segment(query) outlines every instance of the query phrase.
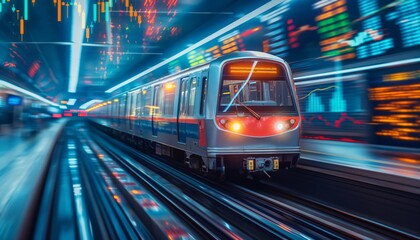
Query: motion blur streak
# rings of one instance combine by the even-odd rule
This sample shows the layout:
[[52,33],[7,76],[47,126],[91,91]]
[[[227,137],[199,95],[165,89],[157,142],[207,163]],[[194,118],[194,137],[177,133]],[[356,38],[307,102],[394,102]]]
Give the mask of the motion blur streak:
[[14,85],[2,80],[0,80],[0,86],[3,86],[7,88],[10,88],[17,91],[35,98],[47,104],[54,106],[59,106],[59,105],[53,102],[38,95],[28,91],[24,89]]
[[313,78],[329,76],[343,74],[356,72],[360,72],[374,69],[390,67],[409,64],[416,63],[420,62],[420,58],[415,58],[411,59],[387,63],[368,66],[355,68],[348,69],[344,70],[329,72],[318,74],[303,76],[293,78],[296,80],[301,80]]
[[[82,46],[84,34],[84,29],[79,26],[86,26],[86,18],[81,16],[77,11],[73,11],[72,37],[72,41],[73,43],[71,48],[70,69],[70,78],[68,91],[71,93],[75,93],[76,92],[79,75],[81,55],[82,53]],[[79,3],[84,11],[82,16],[88,11],[86,1],[82,0]]]
[[90,106],[96,103],[100,103],[103,101],[101,100],[96,99],[92,100],[80,106],[80,109],[84,110],[85,109],[86,109]]

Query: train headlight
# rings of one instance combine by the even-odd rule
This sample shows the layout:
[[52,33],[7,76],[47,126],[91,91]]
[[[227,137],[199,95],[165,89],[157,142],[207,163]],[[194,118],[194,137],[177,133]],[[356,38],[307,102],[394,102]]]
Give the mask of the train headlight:
[[294,120],[293,118],[289,120],[292,125],[296,122],[295,119]]
[[285,124],[284,124],[280,122],[276,124],[276,128],[279,132],[280,131],[284,130],[285,126]]
[[279,170],[279,159],[278,158],[274,158],[273,161],[273,170]]
[[255,159],[247,159],[247,170],[250,171],[254,171],[255,169]]
[[241,125],[237,122],[233,122],[235,123],[232,123],[231,127],[233,131],[237,132],[240,131],[241,127]]

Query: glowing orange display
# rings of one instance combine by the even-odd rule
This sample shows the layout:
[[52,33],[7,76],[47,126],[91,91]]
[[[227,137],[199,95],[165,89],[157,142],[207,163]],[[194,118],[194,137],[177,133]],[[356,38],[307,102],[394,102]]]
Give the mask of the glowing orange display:
[[24,29],[24,20],[22,17],[20,20],[20,29],[21,41],[23,41]]
[[57,3],[57,21],[60,22],[61,22],[62,16],[62,7],[61,0],[58,0]]
[[[253,73],[259,74],[257,73],[264,74],[276,74],[278,73],[278,69],[275,67],[256,67],[255,69],[254,67]],[[250,73],[251,69],[252,69],[251,67],[237,66],[231,66],[230,69],[230,73],[234,74],[235,73]]]
[[90,27],[86,28],[86,36],[87,42],[89,40],[90,36],[90,28],[88,28]]
[[[275,76],[279,74],[280,70],[280,66],[276,64],[267,62],[258,62],[256,66],[254,68],[252,73],[254,77],[256,75],[263,76],[261,75],[268,76]],[[236,75],[247,75],[251,72],[252,68],[252,62],[250,61],[248,62],[236,62],[228,64],[226,68],[225,69],[225,74]],[[227,67],[227,72],[226,70]]]
[[388,126],[390,127],[381,129],[375,133],[376,135],[406,141],[420,141],[420,108],[419,104],[420,100],[420,84],[410,84],[402,86],[380,87],[370,89],[370,99],[379,103],[374,110],[379,111],[384,114],[374,116],[372,120],[374,124]]

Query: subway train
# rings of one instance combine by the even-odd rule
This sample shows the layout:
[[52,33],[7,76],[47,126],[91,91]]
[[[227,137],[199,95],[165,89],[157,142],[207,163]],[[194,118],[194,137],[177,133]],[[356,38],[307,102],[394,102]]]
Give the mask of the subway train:
[[289,65],[279,57],[260,52],[245,51],[228,54],[212,61],[153,81],[121,94],[88,109],[89,116],[119,135],[135,141],[142,148],[158,155],[181,159],[191,168],[223,177],[227,171],[233,171],[252,178],[259,178],[279,174],[281,170],[296,166],[300,153],[301,118],[296,91]]

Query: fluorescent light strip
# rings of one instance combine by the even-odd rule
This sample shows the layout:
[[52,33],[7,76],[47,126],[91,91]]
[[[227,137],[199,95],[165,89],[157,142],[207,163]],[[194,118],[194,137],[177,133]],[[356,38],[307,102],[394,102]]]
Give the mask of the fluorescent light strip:
[[113,87],[105,91],[105,93],[111,93],[116,90],[155,70],[167,64],[180,57],[201,46],[215,39],[225,33],[237,27],[259,15],[274,7],[278,6],[278,5],[286,0],[272,0],[241,18],[205,38],[182,51],[175,55],[144,71]]
[[7,88],[9,88],[27,95],[39,100],[47,104],[54,106],[59,107],[59,104],[53,102],[36,94],[19,87],[12,84],[3,80],[0,80],[0,85],[4,86]]
[[77,99],[74,99],[72,98],[68,100],[67,105],[72,106],[76,103]]
[[[191,73],[195,72],[199,72],[209,67],[209,64],[206,64],[199,68],[195,68],[195,69],[180,73],[175,73],[168,76],[163,77],[152,81],[140,87],[137,87],[129,91],[128,93],[131,94],[142,89],[147,88],[151,86],[152,87],[157,84],[164,84],[168,82],[173,81],[180,78],[181,77],[187,76]],[[118,96],[122,94],[117,95]]]
[[[156,83],[160,84],[161,83],[165,83],[176,80],[177,79],[180,77],[187,76],[191,73],[195,72],[199,72],[209,67],[209,64],[206,64],[202,66],[203,67],[193,69],[185,72],[172,74],[173,75],[166,76],[148,83],[147,86],[152,86],[156,84]],[[135,91],[139,89],[139,88],[132,90]]]
[[315,78],[328,76],[342,74],[357,72],[362,71],[370,70],[380,68],[390,67],[394,66],[403,65],[420,62],[420,58],[412,58],[414,59],[410,59],[398,61],[387,63],[374,65],[363,67],[354,68],[331,72],[318,74],[310,75],[298,77],[294,77],[294,80],[301,80]]
[[337,81],[337,79],[340,79],[340,81],[346,81],[358,79],[364,78],[362,77],[365,75],[361,74],[352,74],[354,75],[350,75],[335,77],[325,78],[313,80],[307,81],[300,81],[295,83],[296,86],[303,85],[320,84],[329,83]]
[[[86,19],[81,17],[80,18],[78,11],[73,11],[73,15],[72,20],[73,18],[72,31],[72,40],[70,64],[70,72],[69,81],[68,92],[75,93],[76,91],[79,78],[80,64],[82,51],[82,47],[84,34],[84,28],[81,26],[86,26],[85,22],[81,22]],[[82,5],[82,9],[87,12],[86,1],[83,0],[78,3]]]
[[96,103],[100,103],[104,101],[101,100],[96,99],[92,100],[88,102],[87,102],[80,106],[80,109],[84,110],[85,109],[86,109],[90,106]]

